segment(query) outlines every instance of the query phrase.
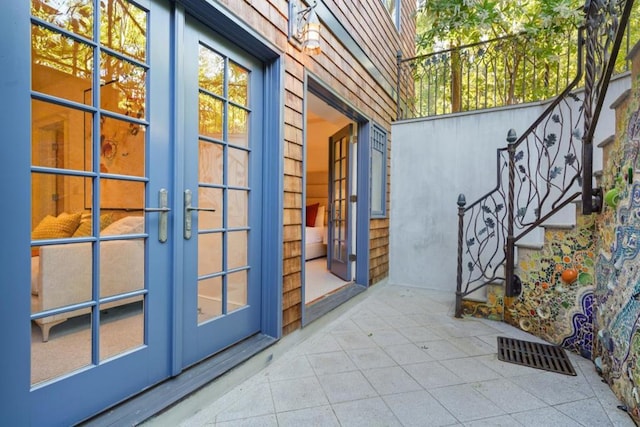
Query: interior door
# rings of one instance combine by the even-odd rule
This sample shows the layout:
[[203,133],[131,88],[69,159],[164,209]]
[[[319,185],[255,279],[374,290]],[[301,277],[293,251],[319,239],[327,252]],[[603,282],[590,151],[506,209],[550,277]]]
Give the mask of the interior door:
[[[171,286],[171,248],[167,238],[171,181],[169,132],[165,128],[170,119],[170,72],[168,68],[171,22],[167,2],[112,0],[87,0],[70,7],[68,3],[31,0],[32,128],[31,161],[32,236],[31,289],[31,425],[73,424],[170,376],[170,331],[167,310]],[[58,136],[52,139],[43,123],[54,121]],[[51,189],[55,187],[55,203],[51,203]]]
[[262,74],[262,64],[192,19],[187,19],[185,34],[185,111],[184,214],[184,365],[188,366],[258,332],[261,318],[261,196]]
[[329,138],[329,197],[331,208],[328,227],[327,259],[329,270],[337,276],[346,281],[351,281],[351,263],[349,259],[349,249],[351,245],[351,231],[350,222],[349,197],[351,193],[350,170],[350,163],[349,159],[350,145],[353,133],[353,125],[350,124]]

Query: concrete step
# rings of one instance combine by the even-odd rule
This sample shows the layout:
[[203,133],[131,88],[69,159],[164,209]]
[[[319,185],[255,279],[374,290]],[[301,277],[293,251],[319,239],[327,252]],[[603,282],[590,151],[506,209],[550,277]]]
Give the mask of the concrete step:
[[[499,279],[492,283],[479,289],[463,298],[463,300],[467,301],[480,302],[487,302],[489,293],[492,292],[489,290],[493,287],[497,287],[504,288],[504,280]],[[496,270],[495,275],[499,277],[504,277],[504,265],[500,265]],[[516,257],[517,260],[517,254]]]

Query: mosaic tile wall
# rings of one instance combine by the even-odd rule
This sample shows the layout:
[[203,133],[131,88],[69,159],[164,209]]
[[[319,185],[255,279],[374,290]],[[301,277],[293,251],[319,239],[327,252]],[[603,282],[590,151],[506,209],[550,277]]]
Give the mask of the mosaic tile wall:
[[[627,102],[617,106],[616,138],[613,146],[606,148],[608,160],[603,172],[602,183],[605,193],[615,188],[619,196],[598,215],[578,216],[577,228],[570,230],[546,230],[544,248],[539,251],[523,251],[518,260],[518,272],[523,284],[523,290],[519,298],[505,298],[500,287],[489,287],[487,303],[467,301],[463,303],[464,314],[506,321],[548,341],[560,345],[594,361],[596,367],[632,416],[636,424],[640,425],[640,78],[640,59],[635,59],[631,93]],[[569,269],[575,269],[576,280],[563,280],[562,273]]]
[[[619,193],[619,200],[616,206],[607,206],[598,219],[597,232],[599,250],[596,262],[595,316],[594,323],[597,337],[594,348],[595,363],[614,392],[624,403],[637,424],[640,420],[640,334],[638,330],[640,323],[640,240],[640,184],[637,174],[640,169],[640,99],[639,84],[637,76],[633,82],[633,90],[627,104],[618,108],[624,108],[622,123],[617,123],[617,138],[603,176],[603,184],[605,192],[615,188]],[[630,176],[635,171],[636,177]]]
[[544,247],[538,251],[529,251],[519,257],[517,273],[522,281],[522,294],[506,307],[505,320],[510,323],[551,343],[559,345],[587,358],[591,358],[593,345],[593,335],[594,267],[595,243],[594,239],[595,221],[593,216],[579,216],[577,226],[572,229],[546,229]]
[[[544,247],[538,251],[522,251],[518,261],[517,272],[522,281],[522,292],[518,298],[504,298],[502,287],[489,287],[486,303],[463,301],[463,315],[506,321],[528,332],[589,358],[592,356],[593,338],[594,265],[595,245],[594,232],[595,226],[593,217],[580,216],[576,229],[550,229],[546,231]],[[562,272],[570,269],[575,270],[576,279],[567,284],[562,279]]]

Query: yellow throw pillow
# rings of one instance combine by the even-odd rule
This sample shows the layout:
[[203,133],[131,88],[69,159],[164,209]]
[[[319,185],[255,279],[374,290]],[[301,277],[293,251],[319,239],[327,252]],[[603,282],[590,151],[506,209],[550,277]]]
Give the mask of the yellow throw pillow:
[[36,226],[32,232],[32,240],[49,239],[64,238],[71,237],[78,227],[80,223],[81,216],[81,212],[73,213],[74,214],[63,213],[55,217],[48,215]]
[[[91,236],[92,232],[92,219],[91,214],[82,214],[81,220],[79,225],[73,234],[73,237],[82,237]],[[113,222],[113,215],[109,213],[100,215],[100,230],[102,230]]]
[[73,234],[72,237],[80,237],[91,236],[92,226],[91,218],[87,218],[89,219],[82,219],[78,227]]
[[102,214],[100,217],[100,229],[101,231],[114,222],[114,219],[112,214],[110,213],[106,213],[108,214]]

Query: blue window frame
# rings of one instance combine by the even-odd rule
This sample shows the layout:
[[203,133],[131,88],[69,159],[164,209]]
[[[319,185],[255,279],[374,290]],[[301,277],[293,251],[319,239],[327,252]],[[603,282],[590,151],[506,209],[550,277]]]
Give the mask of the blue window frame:
[[393,22],[397,29],[401,28],[400,27],[400,15],[399,11],[400,7],[400,0],[381,0],[384,6],[390,15]]
[[377,125],[373,125],[371,134],[370,177],[370,209],[372,218],[385,218],[387,214],[386,206],[387,184],[387,132],[382,128]]

